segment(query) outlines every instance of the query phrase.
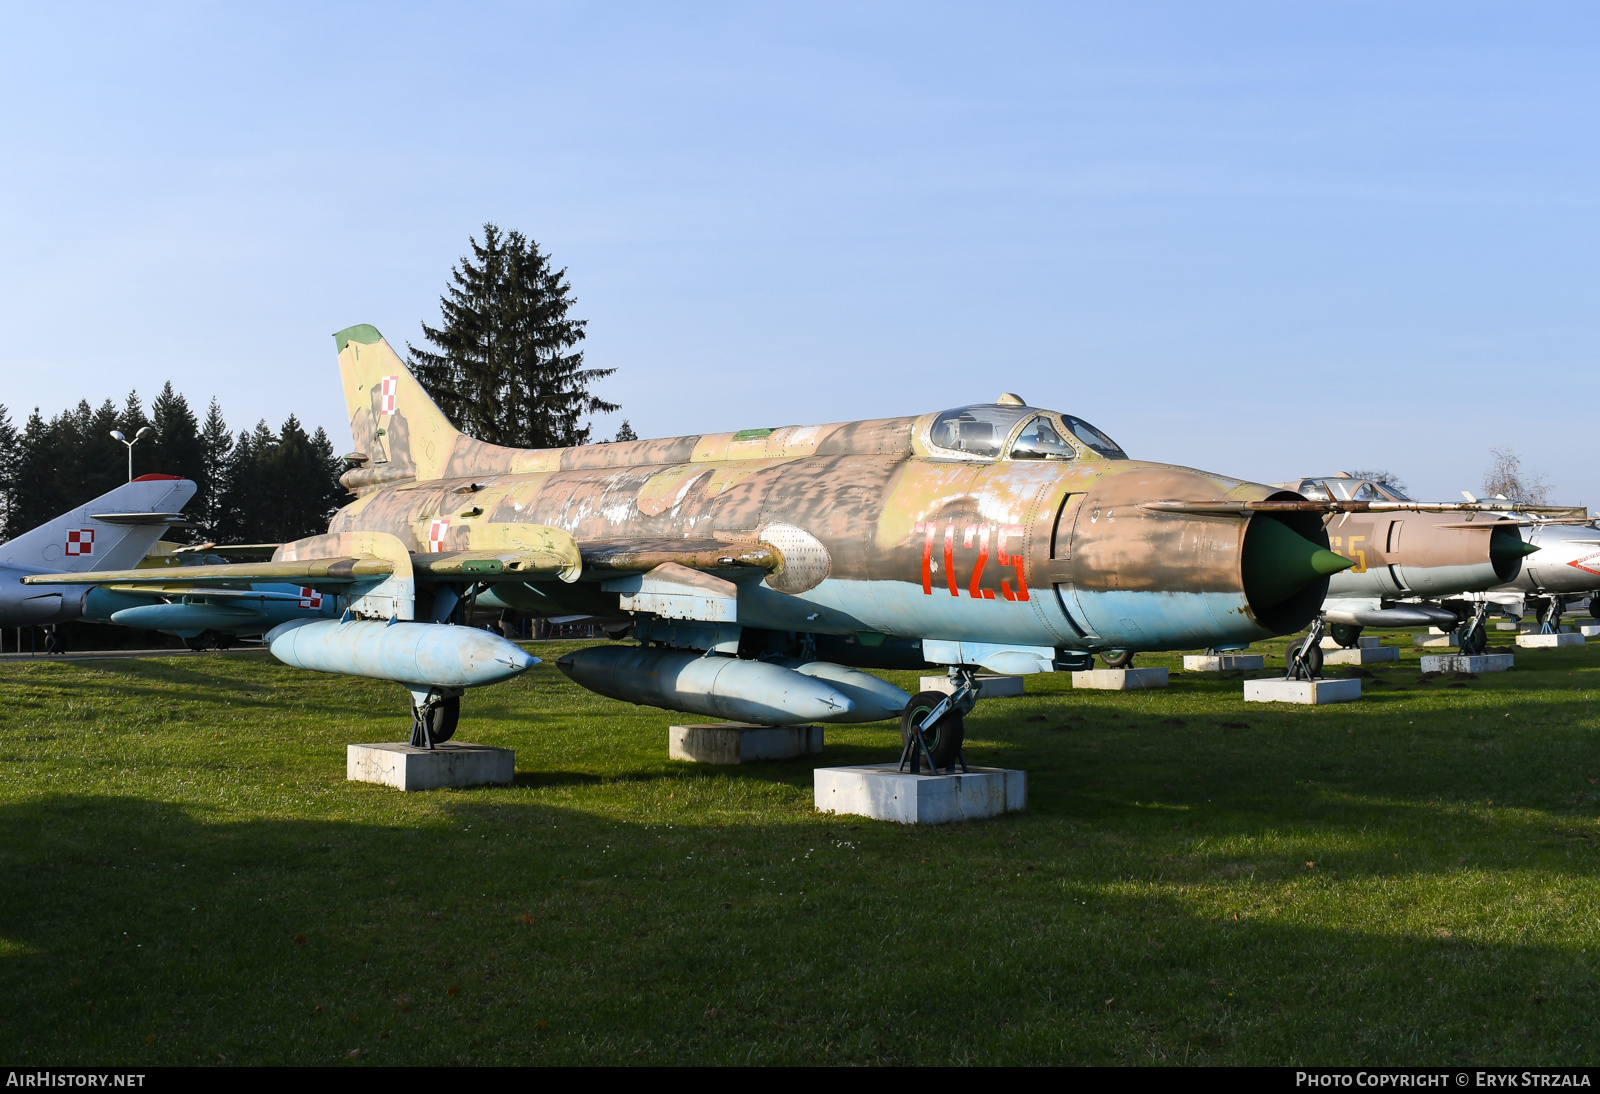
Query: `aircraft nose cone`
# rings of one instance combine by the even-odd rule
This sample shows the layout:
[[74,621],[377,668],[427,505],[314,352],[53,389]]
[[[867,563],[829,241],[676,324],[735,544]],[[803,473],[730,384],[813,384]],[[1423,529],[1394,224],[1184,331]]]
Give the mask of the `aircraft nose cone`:
[[1308,585],[1351,567],[1353,562],[1302,536],[1278,520],[1259,515],[1252,518],[1246,533],[1242,562],[1242,568],[1246,594],[1257,610],[1281,603]]
[[514,647],[501,659],[515,671],[520,672],[540,663],[540,659],[529,654],[520,647]]

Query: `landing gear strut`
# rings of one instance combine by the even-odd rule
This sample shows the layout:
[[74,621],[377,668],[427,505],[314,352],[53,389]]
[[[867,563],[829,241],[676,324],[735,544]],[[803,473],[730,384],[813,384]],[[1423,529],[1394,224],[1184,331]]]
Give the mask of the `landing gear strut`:
[[1321,644],[1324,627],[1324,620],[1320,616],[1313,621],[1307,638],[1291,645],[1286,656],[1286,680],[1316,680],[1321,678],[1324,656]]
[[951,669],[951,678],[955,688],[951,694],[934,691],[921,692],[915,695],[902,713],[901,726],[903,745],[899,769],[906,770],[908,762],[911,774],[921,774],[922,763],[925,759],[932,775],[943,768],[945,774],[953,774],[957,762],[965,774],[968,769],[960,749],[964,738],[964,716],[976,703],[981,685],[977,683],[975,670],[966,666]]
[[413,691],[413,724],[410,744],[414,747],[432,749],[450,739],[456,731],[460,712],[460,689],[432,688],[425,691],[418,689]]
[[1539,613],[1540,627],[1539,634],[1553,634],[1559,631],[1560,623],[1564,608],[1563,597],[1553,595]]
[[1465,656],[1474,656],[1483,654],[1487,648],[1486,619],[1490,604],[1485,601],[1477,603],[1474,607],[1472,616],[1457,629],[1457,643],[1461,654]]

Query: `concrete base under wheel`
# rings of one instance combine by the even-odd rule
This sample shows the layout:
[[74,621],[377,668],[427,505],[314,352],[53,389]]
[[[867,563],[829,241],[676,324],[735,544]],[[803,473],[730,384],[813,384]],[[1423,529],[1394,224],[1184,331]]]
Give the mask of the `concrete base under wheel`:
[[406,791],[469,787],[512,783],[515,771],[513,750],[459,742],[447,742],[430,750],[402,743],[351,744],[347,746],[347,779],[388,785]]
[[818,725],[801,725],[773,727],[736,723],[674,725],[669,728],[669,755],[671,759],[702,763],[731,765],[767,760],[787,759],[823,752],[824,728]]
[[816,769],[814,773],[814,801],[818,812],[856,815],[905,824],[935,824],[990,817],[1026,809],[1027,783],[1025,771],[974,767],[964,774],[912,775],[891,764]]
[[1514,632],[1519,630],[1519,624],[1515,622],[1507,622],[1503,621],[1494,623],[1494,629],[1498,631],[1507,632]]
[[[975,678],[981,686],[979,699],[1020,696],[1025,693],[1023,677],[982,674]],[[920,680],[920,691],[936,691],[948,694],[953,693],[955,685],[949,676],[922,676]]]
[[1072,672],[1072,681],[1074,689],[1131,690],[1167,687],[1170,680],[1167,668],[1148,667],[1144,668],[1079,670]]
[[1229,654],[1211,655],[1183,655],[1183,667],[1184,671],[1207,672],[1214,672],[1240,670],[1258,670],[1264,668],[1265,659],[1263,655],[1255,654]]
[[1319,705],[1360,700],[1361,688],[1359,679],[1330,679],[1310,681],[1302,680],[1265,679],[1245,681],[1244,700],[1248,702],[1276,702],[1309,705]]
[[1596,621],[1591,623],[1585,623],[1577,625],[1577,633],[1586,638],[1600,637],[1600,621]]
[[1350,649],[1340,649],[1324,653],[1324,663],[1330,665],[1360,665],[1393,662],[1399,662],[1400,649],[1394,647],[1367,646]]
[[1516,639],[1517,646],[1524,648],[1549,648],[1585,645],[1585,639],[1584,635],[1573,633],[1559,633],[1555,634],[1519,634]]
[[1413,637],[1414,646],[1433,648],[1448,647],[1456,645],[1454,636],[1449,634],[1439,635],[1430,633],[1426,635],[1417,635]]
[[1504,671],[1514,667],[1514,654],[1454,655],[1430,655],[1421,658],[1421,671],[1425,673],[1432,672],[1464,672],[1476,674]]

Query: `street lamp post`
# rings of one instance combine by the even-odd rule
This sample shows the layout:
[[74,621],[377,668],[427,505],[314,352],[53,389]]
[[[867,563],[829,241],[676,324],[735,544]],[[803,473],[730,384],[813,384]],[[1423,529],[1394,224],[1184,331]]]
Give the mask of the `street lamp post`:
[[128,481],[132,481],[133,477],[132,473],[133,467],[132,461],[133,445],[153,431],[152,427],[146,426],[140,429],[130,441],[119,429],[110,432],[110,437],[124,444],[128,449]]

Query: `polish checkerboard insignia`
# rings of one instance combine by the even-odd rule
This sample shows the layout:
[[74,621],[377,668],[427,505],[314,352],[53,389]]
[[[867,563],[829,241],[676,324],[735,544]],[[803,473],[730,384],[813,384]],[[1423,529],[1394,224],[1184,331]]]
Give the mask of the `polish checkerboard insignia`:
[[381,381],[380,404],[380,413],[387,415],[393,415],[396,411],[398,376],[384,376]]
[[67,531],[67,540],[65,546],[65,555],[70,556],[89,556],[93,554],[95,529],[76,529]]
[[444,544],[449,532],[451,521],[447,518],[436,518],[431,521],[428,536],[428,553],[441,553],[444,549]]
[[322,604],[322,593],[308,587],[299,587],[300,598],[298,604],[299,608],[313,610],[320,609]]

